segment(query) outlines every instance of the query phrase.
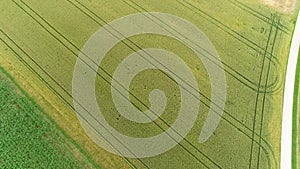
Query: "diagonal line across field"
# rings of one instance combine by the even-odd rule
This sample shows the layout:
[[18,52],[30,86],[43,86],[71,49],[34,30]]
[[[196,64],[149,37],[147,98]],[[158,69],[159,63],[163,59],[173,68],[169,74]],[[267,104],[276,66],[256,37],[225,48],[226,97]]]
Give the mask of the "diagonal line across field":
[[[64,98],[60,92],[59,92],[42,77],[41,74],[36,71],[36,69],[31,66],[28,62],[24,60],[22,56],[3,39],[0,36],[0,39],[4,44],[10,48],[20,61],[22,63],[32,72],[40,79],[41,79],[44,84],[58,97],[62,99],[71,109],[75,110],[71,104]],[[52,80],[66,93],[67,93],[69,97],[72,97],[72,95],[63,87],[56,81],[54,77],[53,77],[46,71],[40,65],[34,61],[35,60],[17,44],[6,34],[0,29],[0,32],[4,34],[12,43],[28,57],[29,57],[32,62],[37,66]],[[133,163],[131,163],[126,157],[125,159],[126,161],[135,168],[136,168]],[[139,160],[142,164],[148,168],[146,164],[145,164],[140,160]],[[84,119],[86,118],[84,116],[80,116]],[[102,135],[102,133],[97,133],[100,135]],[[87,124],[88,123],[90,122],[86,120]],[[117,149],[114,150],[118,151]],[[106,138],[104,137],[103,137],[104,139]],[[108,143],[110,142],[108,141],[107,141]],[[78,104],[80,104],[79,102]],[[111,146],[113,146],[112,144]]]
[[[193,147],[206,158],[208,159],[217,166],[218,166],[217,164],[210,159],[203,153],[187,140],[185,138],[183,139]],[[66,47],[77,57],[77,54],[63,43],[63,42],[56,37],[50,32],[49,33],[54,37],[61,43]],[[178,144],[188,152],[201,163],[201,161],[197,158],[199,157],[194,156],[190,151],[181,145],[181,143]],[[70,43],[79,51],[80,51],[78,47],[77,47],[62,35],[65,39],[66,40]],[[35,18],[30,15],[29,13],[16,3],[19,7],[23,9],[24,11],[25,12],[31,16],[34,20],[38,22]],[[160,119],[169,127],[171,126],[164,121],[164,120],[159,117],[159,119]],[[105,73],[106,74],[112,78],[112,76],[108,74],[105,70],[102,69]],[[50,31],[44,27],[44,26],[39,23],[45,30]],[[97,70],[93,70],[97,72],[97,75],[101,76],[102,75],[98,73]],[[140,102],[143,104],[138,98],[135,98]],[[156,125],[159,127],[163,130],[161,127],[162,126]],[[217,168],[221,168],[220,166]],[[57,33],[59,33],[61,35],[58,31]],[[100,67],[99,67],[100,69],[102,68]],[[55,30],[53,27],[52,28]],[[108,82],[106,79],[105,80]],[[104,78],[103,76],[102,78]],[[155,113],[154,111],[153,113]],[[156,123],[155,121],[154,123]],[[175,132],[177,132],[176,130]],[[177,134],[179,134],[178,132]]]
[[[221,61],[225,68],[229,68],[224,71],[244,85],[248,87],[254,91],[256,91],[257,84],[233,68],[228,64],[222,61]],[[147,10],[138,4],[130,0],[131,1],[122,1],[131,7],[139,12],[148,12]],[[263,91],[264,88],[268,88],[268,91],[266,92],[273,92],[277,89],[275,87],[278,82],[278,79],[268,86],[260,86],[260,91]],[[199,48],[202,48],[204,52],[200,52],[206,57],[209,59],[212,58],[216,58],[212,54],[207,51],[200,46],[196,44]],[[76,0],[77,4],[78,3],[98,18],[103,22],[105,22],[101,17],[90,10],[81,3]],[[219,26],[211,21],[210,20],[208,20],[219,28],[227,32],[232,36],[236,38],[241,42],[243,43],[243,41],[239,38],[225,30],[224,30],[223,26]],[[155,18],[159,21],[158,22],[154,21],[156,23],[160,25],[162,24],[163,29],[165,24],[168,28],[169,29],[171,29],[176,32],[177,31],[173,29],[168,25],[162,22],[161,21],[159,18]],[[135,7],[131,4],[129,2],[133,3],[133,4],[138,7]],[[258,49],[253,48],[252,49],[256,51]],[[233,30],[229,28],[230,31],[234,31]],[[244,43],[245,44],[248,46],[250,46],[248,44]],[[182,3],[178,1],[178,3],[182,4]],[[142,10],[140,10],[136,8],[140,8]],[[210,60],[213,62],[215,61]]]
[[[24,60],[21,55],[16,52],[4,39],[0,38],[2,42],[6,44],[16,55],[21,62],[31,71],[41,79],[45,84],[56,96],[60,98],[66,103],[70,106],[70,108],[74,110],[74,109],[71,103],[69,103],[65,97],[59,92],[43,78],[40,74],[25,61]],[[48,73],[39,65],[36,62],[35,65],[36,65],[49,77],[62,89],[71,97],[72,97],[55,79],[54,77],[53,77]],[[6,36],[22,51],[29,57],[31,58],[24,50],[11,39],[1,30],[2,33]],[[130,165],[135,166],[129,160],[130,159],[125,158],[128,163],[129,161]],[[251,137],[242,131],[241,130],[239,131],[246,135],[250,140],[251,138]],[[266,142],[267,146],[272,153],[274,155],[271,148],[270,149],[270,145]],[[259,144],[259,148],[260,147],[265,151],[267,151],[264,147]],[[234,126],[231,122],[226,119],[223,119],[227,122],[233,125]],[[254,142],[257,144],[259,143],[255,140]],[[30,60],[34,61],[33,59]],[[264,140],[263,137],[262,140]],[[207,104],[206,106],[208,106]],[[144,163],[143,165],[145,165]],[[135,168],[137,167],[133,167]]]
[[[239,110],[234,110],[241,105],[229,106],[233,103],[228,102],[226,109],[221,117],[227,126],[235,131],[237,137],[243,136],[243,138],[236,140],[245,142],[251,146],[249,166],[249,168],[258,168],[265,162],[264,166],[277,167],[277,160],[278,153],[276,149],[264,132],[265,122],[268,118],[265,111],[268,107],[267,99],[274,94],[281,91],[278,74],[270,75],[273,64],[280,64],[280,55],[276,53],[278,51],[275,42],[279,44],[278,33],[285,33],[284,36],[289,36],[289,29],[276,20],[273,15],[269,18],[238,1],[234,0],[227,0],[232,4],[240,8],[245,12],[270,25],[268,37],[260,37],[263,39],[268,38],[266,48],[264,49],[246,36],[249,34],[241,34],[237,31],[218,20],[204,11],[201,11],[201,5],[178,0],[181,9],[190,9],[197,16],[203,17],[215,27],[227,33],[226,37],[232,36],[233,42],[237,40],[243,49],[251,51],[259,51],[256,57],[247,52],[258,60],[254,62],[261,65],[261,69],[253,71],[252,76],[246,76],[242,74],[246,71],[237,71],[233,65],[226,64],[226,61],[221,63],[226,67],[225,71],[235,85],[244,86],[241,90],[246,89],[245,94],[250,93],[256,96],[256,99],[249,103],[255,103],[253,119],[250,119],[252,128],[244,121],[244,117],[238,116]],[[78,53],[84,54],[84,58],[83,62],[89,67],[103,80],[108,84],[115,80],[123,89],[125,87],[114,79],[109,71],[100,66],[98,70],[93,68],[96,63],[87,55],[80,50],[79,43],[60,25],[45,13],[47,9],[40,8],[33,3],[20,0],[12,0],[19,12],[24,13],[25,19],[32,21],[37,27],[43,29],[35,29],[35,31],[41,31],[45,39],[49,38],[57,44],[62,49],[69,53],[67,59],[76,60]],[[71,93],[67,86],[68,84],[55,75],[43,61],[38,58],[34,52],[36,49],[32,46],[27,46],[22,44],[22,39],[15,35],[16,32],[4,24],[0,22],[3,26],[0,27],[0,39],[32,73],[36,75],[50,90],[73,110],[75,110],[70,100],[75,99],[75,103],[78,98],[73,98]],[[223,167],[223,161],[213,155],[205,149],[202,145],[194,144],[192,139],[183,138],[183,141],[179,143],[178,147],[201,166],[205,168],[227,168],[226,163]],[[77,10],[78,14],[84,14],[85,19],[94,25],[94,27],[107,25],[108,21],[105,16],[96,12],[93,7],[81,2],[80,0],[65,0],[65,7],[71,4],[73,11]],[[174,32],[178,33],[172,27],[158,18],[152,16],[147,7],[132,0],[126,1],[119,1],[127,6],[133,12],[139,12],[148,17],[156,24],[170,33]],[[195,91],[201,95],[199,100],[207,109],[213,104],[217,109],[221,109],[220,106],[213,102],[207,94],[192,87],[192,91],[182,86],[189,94],[196,98],[193,93]],[[134,159],[123,157],[132,168],[140,168],[136,165],[140,163],[143,167],[148,168],[152,166],[148,159],[142,159],[138,158],[136,164]],[[121,41],[126,47],[134,52],[141,50],[151,57],[153,57],[137,44],[139,43],[127,38],[126,41]],[[157,127],[163,131],[165,126],[170,127],[170,123],[159,117],[158,118],[163,124],[153,121]],[[201,54],[214,63],[215,57],[211,53],[202,48]],[[124,36],[117,30],[113,28],[110,34],[120,40]],[[146,108],[152,111],[144,102],[130,91],[125,89],[134,98]],[[55,59],[56,56],[46,52],[44,57],[49,57]],[[251,79],[257,75],[260,75],[257,83]],[[246,59],[243,64],[251,64],[246,61],[252,62],[252,59]],[[170,75],[165,74],[168,79],[175,81]],[[172,71],[171,74],[179,78],[182,78]],[[85,107],[78,103],[86,112],[90,114]],[[265,153],[265,157],[261,159],[261,151]],[[184,36],[180,34],[180,38],[189,40]],[[245,159],[249,157],[248,152],[244,151],[246,155]],[[126,97],[121,92],[116,89],[125,99]],[[158,63],[164,66],[160,61],[153,59]],[[154,64],[146,58],[144,59],[151,64]],[[177,131],[173,129],[181,138],[182,136]],[[220,116],[217,110],[213,110],[216,114]],[[247,114],[251,111],[248,107]],[[110,145],[111,143],[102,136]],[[99,121],[91,115],[94,120]],[[245,120],[248,121],[248,114]],[[72,53],[75,57],[70,57]],[[134,107],[139,107],[133,103]],[[40,49],[43,46],[38,45]]]
[[[42,25],[32,16],[25,10],[14,1],[16,4],[17,5],[21,8],[36,21],[48,32],[56,39],[67,48],[76,56],[77,56],[77,54],[63,43],[63,42],[56,37],[47,29]],[[215,165],[219,168],[222,168],[219,166],[207,156],[203,153],[187,140],[188,139],[183,138],[185,141],[193,147],[201,154]],[[181,147],[187,151],[191,155],[201,163],[202,163],[200,159],[192,154],[190,151],[183,146],[182,147],[181,143],[178,143]],[[76,48],[77,48],[78,51],[80,49],[73,44],[67,39],[66,40],[70,43]],[[159,117],[169,128],[171,126],[164,121],[164,120]],[[106,74],[112,78],[111,75],[109,75],[106,71],[102,69]],[[97,72],[97,74],[103,78],[97,71],[98,70],[93,70]],[[108,82],[105,78],[104,80]],[[139,103],[140,101],[143,105],[143,103],[139,100]],[[156,126],[160,127],[163,130],[159,125]],[[176,132],[178,131],[174,131],[178,134],[180,134]],[[99,67],[100,69],[102,68],[100,67]],[[153,113],[155,113],[154,111]]]
[[[226,111],[224,112],[227,114],[241,125],[247,129],[248,130],[253,131],[251,130],[241,122],[235,118]],[[204,95],[200,92],[201,95],[210,102],[212,101],[208,98],[208,97]],[[226,119],[225,120],[231,124],[236,127],[236,126],[231,123],[233,122],[231,122]],[[207,103],[203,102],[208,108],[209,106]],[[58,32],[62,37],[63,35],[62,34]],[[48,24],[49,24],[47,21],[45,22]],[[55,28],[53,29],[56,31],[57,31]],[[77,50],[79,50],[78,47],[77,48],[76,46]],[[50,25],[52,28],[54,27]],[[245,133],[244,133],[245,135],[247,134]],[[258,135],[257,132],[256,135]],[[216,106],[218,106],[217,104]],[[73,45],[74,47],[74,44]]]
[[[30,66],[13,48],[3,39],[0,36],[0,40],[13,51],[21,62],[31,71],[38,76],[52,92],[54,92],[54,94],[60,98],[66,103],[67,103],[70,108],[74,110],[75,110],[72,104],[67,101],[67,99],[62,96],[61,93],[56,90],[39,74],[41,73],[37,73],[35,69]],[[24,50],[11,39],[0,29],[0,33],[1,32],[6,36],[26,55],[34,62],[36,66],[37,66],[49,77],[70,97],[72,97],[72,95],[61,85],[56,81],[54,77],[53,77],[46,71],[40,65],[34,61],[31,56],[27,54]],[[193,157],[197,159],[201,164],[207,168],[209,168],[208,166],[199,159],[192,154],[190,153]],[[131,163],[129,159],[125,157],[124,157],[128,162],[136,168],[133,163]],[[138,158],[137,158],[142,164],[148,168],[146,164]],[[106,79],[100,75],[107,83],[110,83]],[[189,152],[190,152],[189,150],[182,146],[182,148]],[[80,116],[84,119],[86,118],[84,116]],[[85,121],[89,123],[89,121],[85,120]],[[93,118],[96,120],[96,119],[94,116]],[[108,143],[110,142],[106,140]],[[101,136],[101,133],[97,133],[100,134]],[[118,151],[117,149],[114,150]],[[79,101],[78,104],[80,104]],[[83,108],[85,109],[86,108],[82,107]],[[104,137],[103,137],[104,139],[106,138]],[[180,142],[179,145],[181,145]],[[222,168],[220,167],[219,167],[217,168]]]
[[[95,16],[99,18],[100,17],[85,7],[86,9],[89,10],[89,12],[93,13]],[[261,131],[260,131],[259,140],[260,140],[260,142],[261,142],[261,139],[263,139],[261,138]],[[128,4],[126,1],[122,1],[131,6],[130,4]],[[204,97],[210,101],[209,98],[208,98],[205,96]],[[254,140],[254,136],[252,136],[252,141]],[[265,95],[267,93],[265,88],[265,93],[264,94]],[[268,54],[266,51],[265,56]],[[255,133],[254,130],[251,130],[254,133]],[[228,113],[230,115],[228,112],[225,111],[225,113]],[[271,63],[271,60],[268,62]],[[233,119],[238,121],[237,119]],[[81,3],[77,1],[78,3]],[[261,143],[258,144],[261,145]],[[140,13],[141,11],[139,11]],[[260,88],[259,86],[258,88]],[[147,12],[147,11],[144,9]],[[100,18],[103,21],[103,20]],[[271,32],[272,30],[270,31]],[[275,43],[275,42],[273,44]],[[268,84],[266,83],[266,84]],[[230,123],[230,122],[228,121]],[[242,124],[242,123],[240,122]],[[233,125],[233,124],[231,123]],[[255,125],[255,123],[254,124]],[[251,156],[253,156],[251,155]],[[132,1],[131,2],[132,2]],[[81,4],[82,5],[82,4]],[[136,8],[135,8],[136,9]],[[104,21],[105,22],[105,21]],[[271,56],[272,57],[272,56]],[[264,65],[264,64],[263,64]],[[269,68],[268,69],[269,69]],[[259,91],[259,90],[258,90]],[[259,93],[260,93],[260,92]],[[201,94],[201,93],[200,93]],[[206,104],[205,104],[206,105]],[[256,113],[255,113],[256,114]],[[234,118],[234,117],[233,117]],[[249,129],[250,130],[250,129]],[[261,147],[261,146],[260,146]],[[251,151],[252,152],[252,151]],[[270,166],[270,165],[269,166]]]
[[[225,110],[226,115],[227,114],[232,118],[240,123],[240,124],[248,129],[250,129],[246,127],[248,126],[246,126],[235,118],[229,113]],[[97,15],[91,11],[87,8],[83,6],[83,7],[93,14],[93,15],[97,17],[103,21],[102,18],[101,18]],[[211,101],[209,98],[200,92],[200,95],[204,97],[208,102],[211,102]],[[135,45],[138,45],[133,42],[132,43]],[[97,21],[94,22],[98,22],[96,23],[101,24]],[[90,15],[89,14],[90,18],[92,18],[94,20]],[[82,5],[82,4],[78,2],[78,3]],[[88,15],[88,14],[84,12],[84,13]],[[193,90],[197,90],[195,89],[193,88]],[[77,9],[81,10],[80,8]],[[127,47],[131,48],[130,46]],[[218,105],[215,106],[219,107]],[[257,91],[257,89],[254,90]],[[189,85],[188,83],[187,85]],[[216,103],[214,103],[212,102],[214,104]]]
[[[226,0],[233,4],[239,7],[240,8],[246,10],[244,11],[250,14],[267,23],[271,24],[272,20],[272,19],[253,9],[247,6],[241,2],[237,0]],[[292,33],[290,31],[286,26],[281,24],[282,23],[279,23],[278,28],[281,31],[288,34]]]
[[[263,51],[265,50],[259,45],[248,38],[232,29],[231,28],[220,21],[214,18],[205,12],[198,8],[194,5],[184,0],[181,2],[178,0],[176,1],[181,4],[187,8],[191,10],[196,12],[199,15],[208,20],[217,27],[230,35],[249,47],[254,50],[258,50]],[[267,57],[265,58],[269,59],[271,58]],[[268,55],[271,53],[267,53]]]

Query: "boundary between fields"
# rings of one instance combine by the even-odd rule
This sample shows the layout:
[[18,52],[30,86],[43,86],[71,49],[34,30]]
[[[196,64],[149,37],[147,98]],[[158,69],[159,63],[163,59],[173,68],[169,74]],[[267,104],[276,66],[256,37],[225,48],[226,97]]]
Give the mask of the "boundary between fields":
[[4,67],[0,66],[0,73],[3,73],[6,77],[15,87],[17,89],[35,106],[40,113],[38,114],[42,116],[41,117],[45,118],[48,123],[54,126],[58,133],[65,137],[65,138],[69,143],[73,144],[72,146],[78,150],[78,151],[84,159],[92,165],[92,166],[100,169],[104,167],[96,163],[84,149],[80,147],[78,143],[65,132],[49,115],[45,113],[44,109],[37,103],[35,99],[28,94],[20,85],[15,79]]
[[282,169],[292,169],[292,139],[293,117],[293,105],[295,84],[296,70],[299,51],[300,41],[300,16],[299,18],[300,10],[298,16],[298,17],[294,31],[288,61],[285,81],[284,94],[283,106],[282,117],[282,123],[281,144],[280,167]]

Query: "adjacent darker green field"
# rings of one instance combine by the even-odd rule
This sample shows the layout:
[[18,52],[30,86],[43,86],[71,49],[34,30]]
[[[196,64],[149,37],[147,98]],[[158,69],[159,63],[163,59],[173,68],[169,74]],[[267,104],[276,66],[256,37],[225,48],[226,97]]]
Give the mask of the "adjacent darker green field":
[[300,111],[299,107],[300,103],[299,87],[300,77],[300,50],[299,52],[298,59],[297,63],[296,76],[294,92],[294,99],[293,106],[294,104],[293,113],[293,147],[292,151],[293,155],[293,168],[298,168],[300,165],[298,159],[299,159],[298,154],[299,156],[299,134],[298,136],[299,128],[299,121],[300,123],[299,115]]
[[38,105],[25,95],[9,80],[5,76],[1,71],[0,76],[0,168],[82,168],[93,167],[80,153],[70,141],[60,130],[60,129],[43,115],[41,110]]

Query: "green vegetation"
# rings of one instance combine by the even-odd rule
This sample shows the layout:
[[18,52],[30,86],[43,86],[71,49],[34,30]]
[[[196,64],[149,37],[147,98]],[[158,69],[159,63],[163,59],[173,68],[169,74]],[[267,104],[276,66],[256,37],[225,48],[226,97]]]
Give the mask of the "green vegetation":
[[299,107],[300,103],[300,97],[299,93],[300,87],[300,50],[299,53],[297,64],[296,73],[295,84],[293,110],[293,142],[292,146],[293,146],[292,150],[293,164],[293,168],[299,168],[300,166],[300,164],[298,160],[300,152],[299,145],[300,138],[299,133],[300,115],[300,111]]
[[[209,168],[278,168],[280,156],[280,129],[282,105],[283,87],[283,79],[293,25],[291,16],[278,13],[254,0],[239,1],[235,0],[203,0],[199,1],[169,0],[138,1],[133,0],[107,1],[73,0],[44,1],[34,0],[28,1],[15,0],[11,1],[0,1],[0,27],[0,51],[5,57],[17,59],[21,62],[43,83],[42,87],[50,89],[60,100],[66,108],[72,109],[73,101],[72,94],[72,76],[78,54],[88,38],[96,31],[104,25],[118,18],[139,12],[156,11],[175,15],[183,18],[194,24],[207,35],[216,49],[224,65],[227,83],[227,97],[225,111],[220,124],[214,134],[207,142],[200,144],[198,140],[199,135],[209,110],[210,100],[210,80],[203,64],[196,56],[194,52],[182,43],[169,37],[150,34],[137,35],[124,40],[113,47],[108,53],[101,64],[106,73],[99,69],[98,73],[105,78],[97,76],[95,89],[97,100],[108,123],[121,133],[134,137],[149,137],[161,133],[161,128],[165,129],[175,121],[180,107],[180,92],[177,85],[165,74],[155,69],[143,71],[134,78],[130,85],[130,92],[141,100],[145,105],[149,106],[149,93],[154,89],[160,89],[164,91],[168,99],[168,104],[160,119],[155,123],[139,124],[122,117],[115,107],[111,95],[111,78],[119,63],[130,54],[142,48],[157,48],[169,50],[181,57],[191,69],[198,83],[201,94],[201,104],[198,117],[192,130],[180,144],[163,154],[150,158],[138,159],[120,158],[107,152],[100,148],[90,148],[93,144],[79,126],[78,121],[74,120],[66,125],[63,120],[56,118],[56,120],[80,146],[90,154],[92,159],[99,164],[106,163],[101,159],[108,159],[109,163],[104,165],[113,168],[122,168],[118,166],[145,168],[205,168],[204,164]],[[131,100],[140,110],[146,110],[144,106],[137,101],[134,96]],[[74,111],[69,114],[65,111],[61,113],[74,119],[76,115]],[[72,125],[75,130],[69,130]]]
[[12,82],[1,70],[0,75],[0,168],[87,168],[92,166],[84,157],[75,147],[70,140],[57,127],[53,122],[46,118],[39,106],[24,93],[12,83]]

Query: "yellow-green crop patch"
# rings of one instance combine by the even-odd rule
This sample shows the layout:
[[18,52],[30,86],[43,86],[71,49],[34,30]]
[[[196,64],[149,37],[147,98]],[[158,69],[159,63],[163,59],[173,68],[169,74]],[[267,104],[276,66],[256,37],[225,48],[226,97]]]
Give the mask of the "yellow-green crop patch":
[[[157,69],[148,69],[139,73],[131,82],[129,88],[130,95],[129,99],[132,105],[141,111],[145,111],[151,106],[149,96],[154,89],[159,89],[164,92],[167,99],[167,105],[159,118],[150,123],[137,123],[122,116],[116,107],[112,95],[111,85],[114,80],[113,75],[122,61],[135,52],[151,48],[167,50],[179,56],[188,66],[196,80],[200,97],[200,106],[196,120],[190,132],[173,148],[156,156],[144,158],[133,158],[123,157],[119,159],[115,155],[101,149],[88,149],[93,144],[88,136],[82,133],[82,128],[68,133],[91,157],[95,161],[100,164],[105,163],[102,159],[104,155],[109,159],[118,159],[116,163],[125,168],[278,168],[280,156],[280,130],[283,88],[283,84],[290,41],[294,24],[289,22],[294,19],[291,15],[278,13],[255,0],[242,1],[234,0],[203,0],[199,1],[185,0],[165,0],[139,1],[131,0],[109,1],[74,0],[59,0],[55,1],[47,0],[13,0],[0,2],[0,53],[5,53],[7,57],[17,58],[43,83],[42,87],[50,89],[66,107],[73,110],[70,117],[74,118],[76,114],[73,103],[79,98],[73,98],[72,93],[73,72],[81,50],[87,41],[96,31],[114,20],[132,14],[154,12],[171,14],[184,19],[193,24],[207,36],[219,55],[225,73],[227,94],[224,113],[218,126],[209,139],[203,143],[199,143],[199,136],[210,110],[211,105],[217,104],[213,101],[211,79],[202,60],[198,58],[195,52],[182,42],[187,37],[181,36],[179,40],[171,37],[149,33],[141,34],[122,39],[122,35],[115,32],[110,32],[119,41],[105,56],[96,72],[95,86],[95,97],[106,121],[111,126],[118,132],[132,138],[142,138],[156,136],[169,128],[177,119],[182,102],[180,86],[172,75]],[[156,25],[170,29],[175,26],[158,20]],[[214,62],[215,56],[202,49],[202,55]],[[78,122],[62,125],[63,129],[72,126],[78,126]],[[185,30],[185,25],[175,25],[179,29]],[[93,66],[93,62],[87,61],[86,66]],[[206,49],[206,44],[195,44]],[[110,143],[103,138],[103,142]]]

